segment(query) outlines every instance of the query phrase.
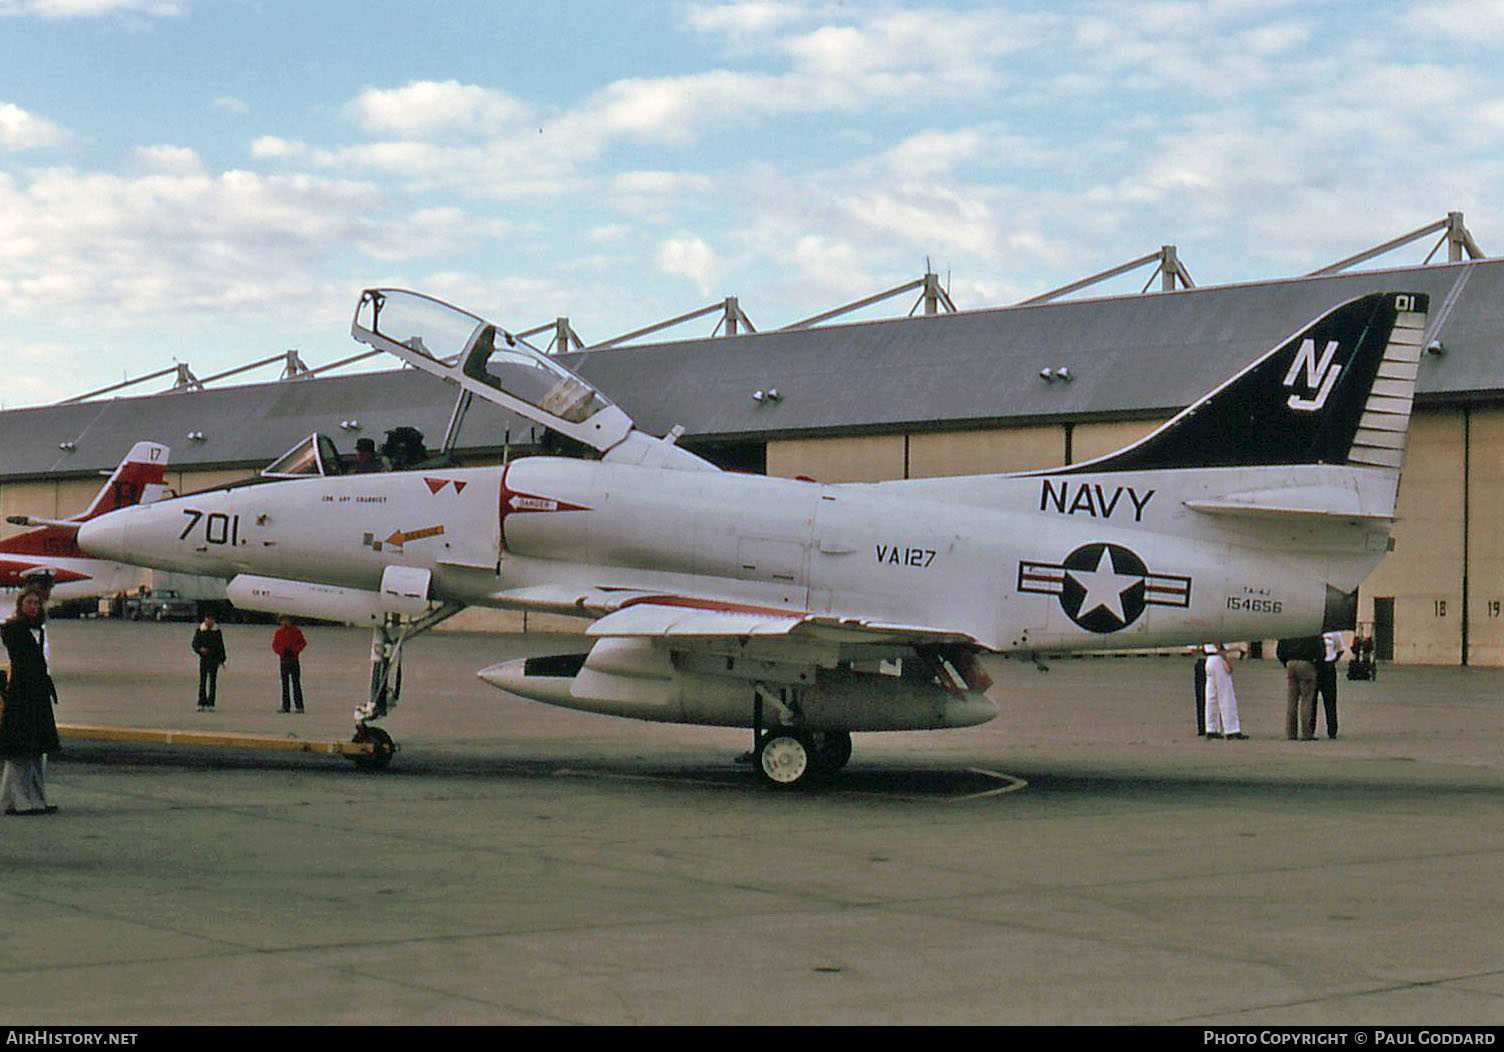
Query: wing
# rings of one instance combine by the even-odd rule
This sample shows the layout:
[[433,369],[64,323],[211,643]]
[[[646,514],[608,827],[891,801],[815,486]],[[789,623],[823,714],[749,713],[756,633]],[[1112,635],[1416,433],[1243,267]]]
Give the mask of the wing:
[[789,638],[800,642],[842,644],[887,644],[905,646],[941,644],[976,644],[976,639],[962,632],[855,617],[843,617],[771,608],[758,608],[688,597],[661,596],[637,598],[595,621],[586,632],[592,636],[660,637],[685,641],[723,637]]
[[992,680],[977,659],[978,641],[966,633],[935,627],[735,603],[708,597],[607,589],[572,589],[550,586],[510,592],[509,602],[596,618],[585,631],[592,640],[587,651],[506,661],[478,672],[482,680],[511,693],[565,707],[658,721],[730,726],[753,726],[755,698],[767,707],[766,718],[772,724],[804,723],[809,727],[842,731],[922,729],[983,723],[998,711],[984,694]]
[[0,563],[0,587],[21,587],[34,577],[50,577],[54,584],[70,583],[89,580],[89,574],[60,566],[42,559],[34,560],[18,560],[2,559]]
[[702,596],[680,595],[643,590],[548,585],[494,593],[490,598],[499,605],[536,611],[595,617],[585,634],[595,637],[664,638],[689,647],[696,640],[738,639],[777,640],[823,645],[885,645],[898,648],[931,645],[981,645],[969,634],[937,626],[905,624],[855,615],[823,614],[793,609],[753,606]]

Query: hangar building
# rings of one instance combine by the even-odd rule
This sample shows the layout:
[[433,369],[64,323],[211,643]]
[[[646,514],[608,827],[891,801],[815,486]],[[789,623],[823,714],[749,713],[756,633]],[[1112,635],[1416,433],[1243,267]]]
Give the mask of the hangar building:
[[[1394,549],[1361,589],[1359,618],[1373,626],[1383,655],[1408,663],[1504,666],[1504,371],[1504,259],[1479,259],[1421,266],[1018,306],[570,352],[563,358],[654,434],[682,425],[682,443],[727,467],[836,482],[1022,470],[1077,462],[1114,450],[1143,435],[1329,307],[1372,290],[1429,292],[1432,312],[1402,481]],[[132,442],[149,438],[172,446],[170,484],[183,493],[248,476],[315,431],[327,432],[348,455],[359,435],[381,439],[389,428],[415,426],[435,448],[451,427],[456,392],[438,380],[409,369],[75,402],[0,412],[0,515],[59,517],[79,511]],[[493,462],[538,446],[529,424],[484,407],[465,415],[454,433],[453,452],[465,464]]]

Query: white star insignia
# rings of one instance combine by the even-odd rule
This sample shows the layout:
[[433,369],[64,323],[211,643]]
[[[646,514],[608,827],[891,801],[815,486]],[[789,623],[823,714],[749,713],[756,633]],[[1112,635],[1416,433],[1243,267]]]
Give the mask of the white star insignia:
[[1142,575],[1122,574],[1116,572],[1111,559],[1110,549],[1104,546],[1095,570],[1067,569],[1068,575],[1084,588],[1086,593],[1076,614],[1078,620],[1086,617],[1098,608],[1105,609],[1120,622],[1126,622],[1127,618],[1122,602],[1123,594],[1144,579]]

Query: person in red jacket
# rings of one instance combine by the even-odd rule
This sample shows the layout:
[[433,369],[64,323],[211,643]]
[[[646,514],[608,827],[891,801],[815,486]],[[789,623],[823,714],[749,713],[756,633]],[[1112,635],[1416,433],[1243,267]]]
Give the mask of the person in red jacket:
[[280,626],[272,639],[272,649],[279,656],[282,698],[280,712],[290,713],[290,699],[299,714],[304,712],[304,700],[301,683],[299,655],[307,647],[307,640],[288,614],[280,617]]

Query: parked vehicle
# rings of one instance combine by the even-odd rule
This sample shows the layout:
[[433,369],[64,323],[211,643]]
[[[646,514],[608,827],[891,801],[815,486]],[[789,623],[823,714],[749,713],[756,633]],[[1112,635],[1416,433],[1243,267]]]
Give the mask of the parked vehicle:
[[198,600],[185,597],[173,590],[157,590],[129,597],[124,602],[124,616],[131,620],[198,620]]

